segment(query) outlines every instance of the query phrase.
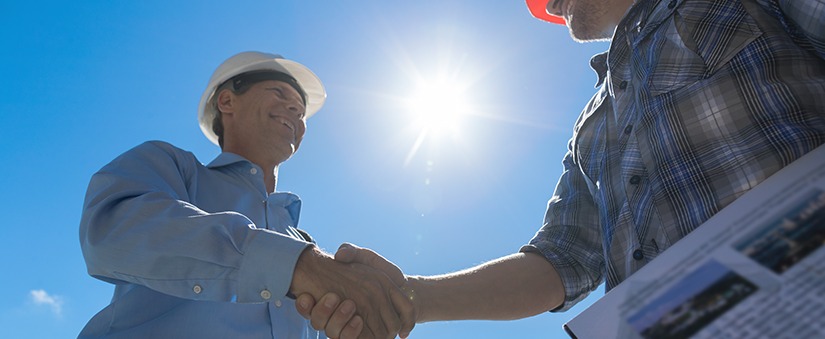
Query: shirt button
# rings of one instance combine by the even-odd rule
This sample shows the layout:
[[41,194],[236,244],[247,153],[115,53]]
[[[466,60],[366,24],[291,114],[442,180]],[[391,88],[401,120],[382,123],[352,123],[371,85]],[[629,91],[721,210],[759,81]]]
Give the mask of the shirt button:
[[198,294],[202,292],[202,287],[199,285],[194,285],[193,290],[196,294]]
[[627,88],[627,81],[623,81],[619,84],[619,88],[623,90]]
[[250,171],[250,173],[254,175],[255,174],[257,173],[257,169],[255,168],[251,168]]
[[625,135],[626,134],[630,134],[632,131],[632,125],[628,125],[624,130]]
[[280,300],[277,300],[273,303],[275,303],[276,307],[281,307],[282,304]]
[[673,9],[676,5],[677,4],[677,0],[673,0],[669,2],[668,7],[669,9]]
[[641,178],[637,175],[634,175],[629,181],[629,183],[635,185],[639,183]]
[[260,294],[262,298],[267,300],[271,298],[271,292],[267,290],[263,290]]
[[633,258],[638,261],[644,259],[644,255],[642,251],[639,249],[638,249],[633,252]]

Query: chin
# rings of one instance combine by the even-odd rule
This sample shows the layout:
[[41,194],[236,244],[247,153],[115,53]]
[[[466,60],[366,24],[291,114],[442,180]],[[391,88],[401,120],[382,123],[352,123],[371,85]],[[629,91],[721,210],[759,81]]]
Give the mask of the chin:
[[612,29],[595,29],[594,26],[589,26],[585,24],[580,25],[575,20],[568,23],[570,35],[573,40],[580,43],[600,41],[611,41],[615,27]]
[[295,146],[290,144],[289,146],[283,145],[272,148],[268,151],[272,157],[272,159],[280,159],[280,164],[291,158],[294,153]]

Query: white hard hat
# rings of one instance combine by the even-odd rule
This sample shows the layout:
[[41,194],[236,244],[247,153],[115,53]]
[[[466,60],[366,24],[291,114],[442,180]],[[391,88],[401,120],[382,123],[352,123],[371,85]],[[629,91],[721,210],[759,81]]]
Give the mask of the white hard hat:
[[212,127],[214,118],[217,113],[213,102],[217,88],[230,79],[240,74],[263,71],[272,71],[286,74],[295,79],[300,87],[306,95],[306,109],[305,114],[307,118],[313,115],[323,106],[326,96],[325,90],[320,80],[311,70],[296,62],[284,59],[280,55],[258,52],[244,52],[235,55],[226,60],[215,70],[210,79],[207,87],[200,101],[198,114],[198,118],[201,129],[210,141],[218,145],[218,136],[213,132]]

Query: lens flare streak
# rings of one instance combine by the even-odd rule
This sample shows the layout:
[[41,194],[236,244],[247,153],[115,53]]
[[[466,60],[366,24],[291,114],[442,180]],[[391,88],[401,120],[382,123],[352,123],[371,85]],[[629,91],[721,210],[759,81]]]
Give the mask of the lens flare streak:
[[404,162],[403,166],[405,169],[407,165],[408,165],[420,146],[425,138],[429,130],[428,128],[424,128],[419,135],[413,146],[407,156]]

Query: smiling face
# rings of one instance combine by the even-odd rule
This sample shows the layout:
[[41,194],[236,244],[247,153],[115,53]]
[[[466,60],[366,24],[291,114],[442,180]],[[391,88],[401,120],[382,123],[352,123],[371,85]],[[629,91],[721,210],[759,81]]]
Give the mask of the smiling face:
[[249,159],[264,159],[268,162],[274,162],[276,166],[291,157],[298,148],[306,130],[305,109],[301,96],[294,88],[285,82],[273,80],[268,80],[253,84],[245,93],[238,95],[228,90],[222,91],[218,97],[218,107],[221,111],[224,125],[225,151],[236,153]]
[[554,15],[563,17],[566,21],[573,39],[579,42],[609,40],[612,36],[616,26],[627,10],[634,2],[633,0],[550,0],[547,4],[546,8],[548,13]]

